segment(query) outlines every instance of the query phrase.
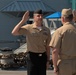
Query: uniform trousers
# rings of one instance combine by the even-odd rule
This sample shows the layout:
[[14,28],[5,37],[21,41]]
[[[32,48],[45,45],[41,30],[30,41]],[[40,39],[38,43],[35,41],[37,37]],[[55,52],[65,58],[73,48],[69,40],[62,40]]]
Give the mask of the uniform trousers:
[[47,57],[46,52],[42,53],[38,53],[28,52],[27,55],[27,59],[26,57],[27,61],[27,75],[46,75],[46,67]]
[[76,59],[64,59],[60,61],[59,66],[59,75],[76,75]]

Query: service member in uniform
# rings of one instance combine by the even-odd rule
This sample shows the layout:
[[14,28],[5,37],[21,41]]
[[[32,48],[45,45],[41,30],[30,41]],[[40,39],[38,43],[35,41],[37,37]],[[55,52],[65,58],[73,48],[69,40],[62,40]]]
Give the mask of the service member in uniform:
[[52,56],[54,67],[54,71],[56,75],[76,75],[76,29],[73,24],[72,19],[73,21],[73,16],[72,11],[69,7],[69,9],[63,9],[62,12],[61,21],[63,25],[63,26],[57,29],[53,35],[52,40],[51,38],[50,46],[52,49]]
[[27,11],[24,15],[22,19],[15,27],[12,32],[13,35],[26,35],[27,47],[27,71],[28,75],[46,75],[46,65],[48,68],[50,57],[50,49],[49,44],[51,39],[50,30],[46,27],[43,25],[43,15],[42,10],[36,10],[33,15],[34,21],[32,24],[29,24],[22,26],[28,19],[29,17],[29,11]]

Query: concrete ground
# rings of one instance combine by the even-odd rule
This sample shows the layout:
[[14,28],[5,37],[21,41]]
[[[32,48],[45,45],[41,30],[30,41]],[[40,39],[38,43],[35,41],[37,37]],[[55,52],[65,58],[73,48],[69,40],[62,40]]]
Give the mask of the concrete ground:
[[[27,70],[22,68],[15,70],[0,70],[0,75],[27,75]],[[47,70],[47,75],[55,75],[53,72],[53,70]]]
[[[27,75],[27,72],[25,71],[9,71],[1,70],[0,73],[0,75]],[[47,75],[56,75],[52,72],[54,71],[48,70],[47,73]]]

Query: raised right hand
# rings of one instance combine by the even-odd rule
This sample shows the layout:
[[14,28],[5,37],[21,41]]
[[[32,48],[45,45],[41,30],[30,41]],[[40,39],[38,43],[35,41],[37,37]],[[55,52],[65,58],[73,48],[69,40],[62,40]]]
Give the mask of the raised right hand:
[[29,11],[26,11],[23,16],[22,19],[23,22],[26,22],[29,18]]

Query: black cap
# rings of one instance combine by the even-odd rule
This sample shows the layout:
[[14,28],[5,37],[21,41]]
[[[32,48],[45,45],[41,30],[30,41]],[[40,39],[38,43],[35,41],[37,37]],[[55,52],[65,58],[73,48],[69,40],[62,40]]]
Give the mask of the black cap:
[[37,9],[39,10],[34,11],[34,14],[43,14],[41,9]]

